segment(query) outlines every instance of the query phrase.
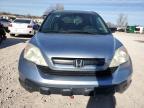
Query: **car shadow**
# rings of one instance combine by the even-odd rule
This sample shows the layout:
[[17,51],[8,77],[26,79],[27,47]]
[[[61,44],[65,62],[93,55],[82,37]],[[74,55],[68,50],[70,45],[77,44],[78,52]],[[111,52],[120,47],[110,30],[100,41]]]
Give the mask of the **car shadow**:
[[108,95],[106,96],[102,96],[94,97],[90,97],[90,99],[89,100],[86,108],[115,108],[116,106],[116,100],[114,95]]
[[18,38],[7,38],[7,39],[3,41],[0,45],[0,49],[8,47],[14,45],[21,43],[24,43],[30,39],[26,38],[28,39]]

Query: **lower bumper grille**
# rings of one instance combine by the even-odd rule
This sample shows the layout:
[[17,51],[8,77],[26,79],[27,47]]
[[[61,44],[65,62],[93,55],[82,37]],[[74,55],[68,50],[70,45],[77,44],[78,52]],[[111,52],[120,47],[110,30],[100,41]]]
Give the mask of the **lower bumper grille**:
[[100,77],[111,76],[114,71],[116,71],[117,67],[111,68],[105,69],[107,70],[97,71],[85,71],[87,72],[81,71],[64,71],[56,70],[52,70],[48,67],[42,66],[37,65],[37,67],[39,70],[40,71],[46,74],[55,75],[64,76],[62,75],[69,76],[95,76]]

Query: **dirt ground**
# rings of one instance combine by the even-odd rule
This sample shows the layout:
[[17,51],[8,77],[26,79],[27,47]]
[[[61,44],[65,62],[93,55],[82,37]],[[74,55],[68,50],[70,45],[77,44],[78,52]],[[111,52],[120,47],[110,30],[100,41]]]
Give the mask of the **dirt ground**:
[[127,48],[130,55],[132,59],[133,65],[133,71],[134,71],[132,79],[133,80],[131,85],[127,91],[122,94],[115,94],[115,96],[105,96],[97,98],[92,98],[84,96],[75,96],[75,99],[70,99],[69,97],[65,97],[60,95],[49,95],[51,96],[41,95],[42,94],[36,92],[34,93],[30,93],[24,90],[20,85],[18,79],[18,61],[20,54],[22,50],[25,46],[27,42],[30,38],[20,37],[12,37],[8,36],[8,39],[0,45],[0,108],[144,108],[144,55],[144,33],[143,35],[137,34],[115,33],[115,37],[119,39]]

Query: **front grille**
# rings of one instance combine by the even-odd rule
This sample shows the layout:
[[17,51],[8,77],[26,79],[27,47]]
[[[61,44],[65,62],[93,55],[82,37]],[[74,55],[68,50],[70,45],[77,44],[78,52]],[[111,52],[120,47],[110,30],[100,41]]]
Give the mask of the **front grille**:
[[75,61],[78,60],[82,60],[83,62],[83,66],[87,66],[91,65],[96,66],[103,66],[105,63],[105,59],[103,58],[52,58],[53,64],[56,65],[70,65],[75,66]]
[[41,73],[42,72],[46,74],[53,75],[65,76],[63,75],[68,76],[95,76],[100,77],[111,76],[113,72],[115,72],[117,68],[118,67],[110,68],[105,69],[107,70],[97,71],[68,71],[54,70],[50,69],[49,67],[37,65],[37,67]]

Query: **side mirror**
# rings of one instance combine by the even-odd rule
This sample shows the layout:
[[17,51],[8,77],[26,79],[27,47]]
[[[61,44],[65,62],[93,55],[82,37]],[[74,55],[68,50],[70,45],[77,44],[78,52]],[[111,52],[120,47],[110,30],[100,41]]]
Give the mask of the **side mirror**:
[[37,31],[38,30],[40,26],[37,24],[38,25],[34,25],[33,28],[33,29]]
[[112,33],[116,32],[117,30],[117,28],[112,27],[114,28],[109,28]]

